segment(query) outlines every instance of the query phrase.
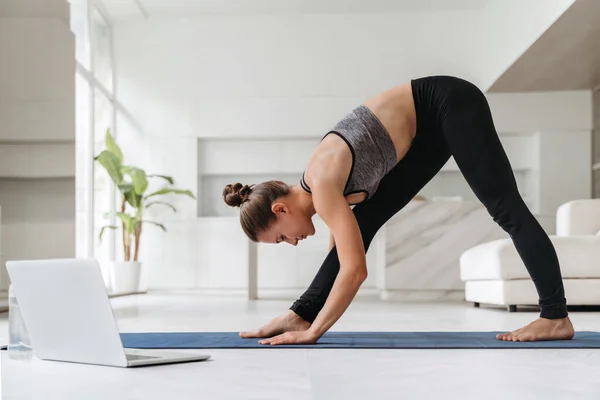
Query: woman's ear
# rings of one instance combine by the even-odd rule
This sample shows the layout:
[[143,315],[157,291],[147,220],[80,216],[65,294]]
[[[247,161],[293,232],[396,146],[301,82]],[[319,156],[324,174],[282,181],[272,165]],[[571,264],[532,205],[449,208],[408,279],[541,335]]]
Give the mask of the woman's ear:
[[283,203],[279,202],[275,202],[274,204],[273,202],[271,209],[274,214],[285,213],[287,212],[287,206]]

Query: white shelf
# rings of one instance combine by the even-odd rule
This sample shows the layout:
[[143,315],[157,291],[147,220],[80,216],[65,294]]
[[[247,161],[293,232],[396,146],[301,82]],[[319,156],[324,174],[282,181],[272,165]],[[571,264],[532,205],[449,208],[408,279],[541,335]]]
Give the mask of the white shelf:
[[[252,138],[202,139],[198,140],[198,172],[200,176],[246,175],[279,174],[301,174],[319,143],[319,139],[309,138],[281,138]],[[506,135],[501,138],[503,148],[509,157],[511,166],[514,171],[533,171],[537,165],[537,141],[535,136],[529,135]],[[440,169],[443,173],[460,171],[453,157]],[[227,153],[227,158],[221,155]]]

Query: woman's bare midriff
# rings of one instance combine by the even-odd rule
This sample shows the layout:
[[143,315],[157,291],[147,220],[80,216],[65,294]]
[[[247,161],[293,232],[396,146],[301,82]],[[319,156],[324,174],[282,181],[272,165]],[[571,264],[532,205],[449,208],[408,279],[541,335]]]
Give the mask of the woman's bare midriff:
[[364,105],[369,108],[380,121],[389,133],[396,150],[397,162],[401,160],[408,151],[416,132],[416,114],[412,92],[412,88],[410,82],[386,91],[366,101]]
[[[398,163],[405,155],[409,149],[416,132],[416,115],[411,85],[409,82],[379,94],[366,101],[364,105],[369,108],[387,130],[394,145]],[[352,165],[352,154],[346,143],[336,135],[328,135],[321,142],[309,162],[305,174],[305,182],[310,186],[313,179],[313,166],[315,171],[336,171],[336,182],[339,175],[339,184],[342,191]],[[346,196],[348,204],[356,204],[366,200],[366,193],[356,193]]]

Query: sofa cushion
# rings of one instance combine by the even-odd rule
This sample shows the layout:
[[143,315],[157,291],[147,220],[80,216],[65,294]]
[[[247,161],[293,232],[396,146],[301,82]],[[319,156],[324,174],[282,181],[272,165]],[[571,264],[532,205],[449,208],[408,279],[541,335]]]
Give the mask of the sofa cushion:
[[[531,279],[514,246],[511,239],[500,239],[478,245],[464,252],[460,258],[460,275],[462,281],[475,280],[498,280]],[[549,236],[557,252],[563,278],[600,278],[600,235],[588,235],[586,236],[565,237]]]
[[[484,304],[509,305],[538,305],[539,298],[535,287],[532,280],[521,280],[489,280],[485,281],[475,280],[465,282],[465,300],[471,302],[478,302]],[[569,305],[600,305],[600,279],[563,279],[567,300]]]
[[578,199],[562,204],[558,209],[556,215],[556,236],[567,236],[594,235],[600,228],[600,199]]

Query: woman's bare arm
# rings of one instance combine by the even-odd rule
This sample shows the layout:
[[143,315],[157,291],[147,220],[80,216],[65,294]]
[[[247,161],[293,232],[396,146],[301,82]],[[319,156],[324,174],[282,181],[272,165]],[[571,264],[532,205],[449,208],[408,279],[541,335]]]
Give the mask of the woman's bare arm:
[[319,337],[323,335],[341,316],[349,305],[367,276],[366,259],[362,238],[358,224],[352,210],[348,205],[339,187],[334,183],[321,180],[313,189],[313,201],[316,211],[329,227],[334,238],[340,264],[340,269],[330,293],[323,307],[309,330]]

